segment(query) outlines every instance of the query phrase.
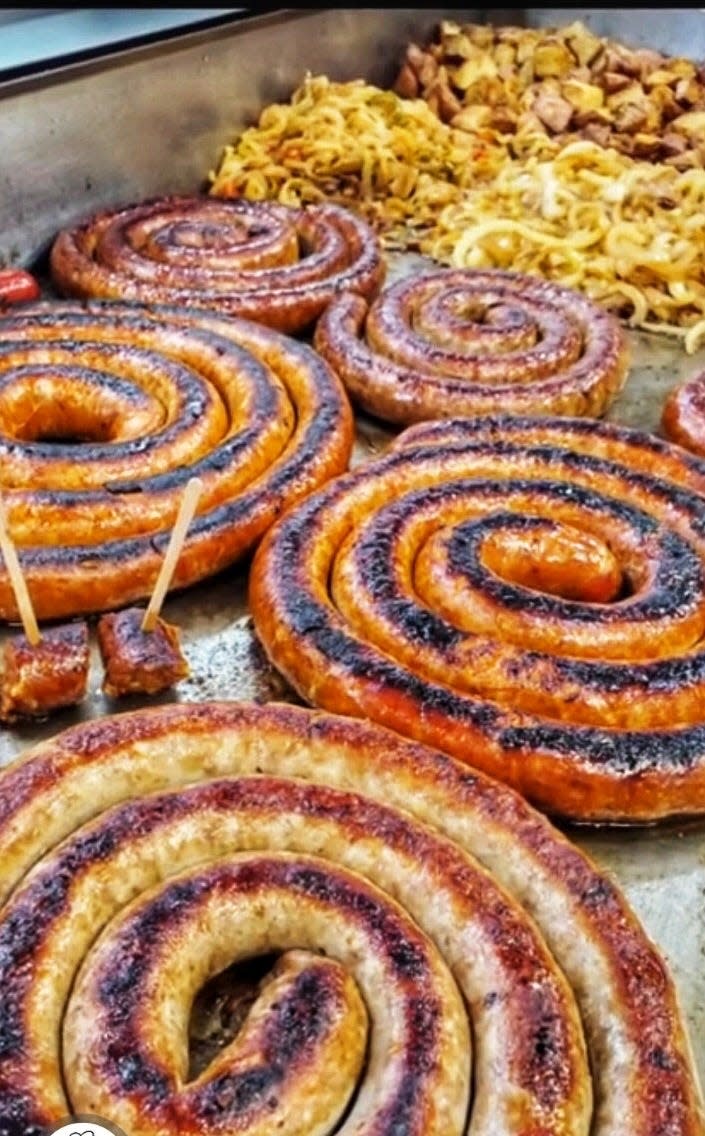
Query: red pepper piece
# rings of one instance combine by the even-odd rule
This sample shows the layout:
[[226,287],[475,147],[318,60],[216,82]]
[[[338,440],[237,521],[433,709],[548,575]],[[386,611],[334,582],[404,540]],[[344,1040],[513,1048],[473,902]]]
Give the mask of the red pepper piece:
[[20,269],[1,269],[0,274],[0,304],[8,304],[24,302],[34,300],[40,296],[41,290],[38,282],[28,271]]

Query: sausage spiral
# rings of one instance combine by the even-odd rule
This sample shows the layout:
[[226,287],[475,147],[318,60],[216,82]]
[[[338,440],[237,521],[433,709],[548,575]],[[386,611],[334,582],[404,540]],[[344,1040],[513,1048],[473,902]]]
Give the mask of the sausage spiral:
[[705,372],[699,372],[677,385],[670,393],[664,403],[661,416],[661,429],[666,438],[700,456],[705,456]]
[[580,419],[506,417],[410,426],[383,457],[336,479],[278,521],[259,548],[250,572],[250,604],[258,634],[272,662],[308,702],[329,710],[365,716],[468,761],[517,788],[548,812],[582,820],[650,821],[672,815],[705,813],[705,732],[701,720],[705,685],[705,529],[703,525],[704,463],[667,443],[626,428]]
[[57,235],[50,252],[51,280],[62,295],[205,307],[227,315],[251,319],[291,335],[310,326],[333,297],[343,288],[368,297],[375,293],[384,279],[384,263],[378,238],[367,223],[338,205],[324,204],[295,208],[274,203],[171,195],[97,213]]
[[368,304],[361,296],[341,295],[322,315],[315,329],[314,345],[338,373],[352,397],[366,412],[402,426],[430,419],[501,412],[599,416],[607,410],[625,382],[628,365],[627,340],[616,318],[586,297],[569,289],[521,273],[441,269],[421,273],[394,283]]
[[[35,1136],[69,1109],[97,1112],[137,1136],[164,1132],[339,1133],[498,1136],[622,1136],[702,1136],[705,1128],[689,1044],[669,971],[617,889],[583,854],[514,792],[446,757],[372,724],[281,704],[206,703],[153,708],[83,723],[30,750],[0,775],[0,982],[0,1136]],[[195,1080],[187,1078],[183,1044],[190,1001],[208,976],[243,957],[275,952],[281,958],[237,1041]]]
[[[255,323],[200,311],[113,303],[59,301],[27,306],[0,320],[0,477],[9,523],[39,619],[110,609],[148,595],[154,586],[186,480],[197,473],[204,483],[198,515],[192,523],[171,586],[178,589],[220,571],[249,549],[283,508],[348,465],[353,439],[352,414],[344,390],[326,364],[309,347]],[[17,618],[12,588],[4,567],[0,575],[0,618]]]

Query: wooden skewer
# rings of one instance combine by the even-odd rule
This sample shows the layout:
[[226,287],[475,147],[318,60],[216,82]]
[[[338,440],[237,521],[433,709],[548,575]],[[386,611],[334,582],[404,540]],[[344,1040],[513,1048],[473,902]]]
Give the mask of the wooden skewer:
[[13,590],[26,637],[31,646],[36,647],[41,643],[41,636],[34,610],[17,554],[15,546],[9,532],[4,502],[0,498],[0,547]]
[[172,530],[168,547],[147,608],[141,624],[141,630],[145,632],[153,631],[156,626],[160,611],[181,552],[188,528],[193,518],[204,485],[200,478],[193,476],[186,485],[174,526]]

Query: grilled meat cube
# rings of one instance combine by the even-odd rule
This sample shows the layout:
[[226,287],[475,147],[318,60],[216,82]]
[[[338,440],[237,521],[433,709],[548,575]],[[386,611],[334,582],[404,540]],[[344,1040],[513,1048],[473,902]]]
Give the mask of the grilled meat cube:
[[9,723],[27,717],[42,717],[57,709],[77,704],[85,697],[89,670],[89,642],[87,622],[77,621],[43,630],[39,644],[33,646],[24,634],[13,635],[4,645],[2,679],[0,683],[0,722]]
[[179,628],[159,618],[154,629],[149,631],[141,630],[145,611],[139,607],[130,607],[117,612],[107,613],[100,617],[97,627],[98,643],[105,672],[102,688],[111,698],[136,693],[155,694],[167,689],[189,675],[189,666],[181,651]]

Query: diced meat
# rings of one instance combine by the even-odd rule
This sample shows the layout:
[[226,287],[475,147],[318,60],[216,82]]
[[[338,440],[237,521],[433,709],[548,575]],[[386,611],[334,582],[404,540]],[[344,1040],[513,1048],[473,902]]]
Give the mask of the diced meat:
[[560,133],[566,129],[573,114],[574,109],[570,102],[559,95],[548,92],[542,91],[535,100],[532,109],[535,114],[546,127],[555,133]]
[[89,644],[88,627],[86,621],[78,621],[43,630],[39,645],[33,646],[24,634],[11,636],[5,643],[3,653],[3,671],[0,686],[0,720],[7,723],[30,717],[43,717],[58,709],[78,704],[85,697],[89,670]]
[[97,637],[104,669],[103,691],[112,698],[132,694],[156,694],[169,688],[189,675],[189,666],[181,650],[179,629],[160,618],[151,632],[142,630],[144,610],[138,607],[131,607],[118,612],[106,613],[98,620]]

